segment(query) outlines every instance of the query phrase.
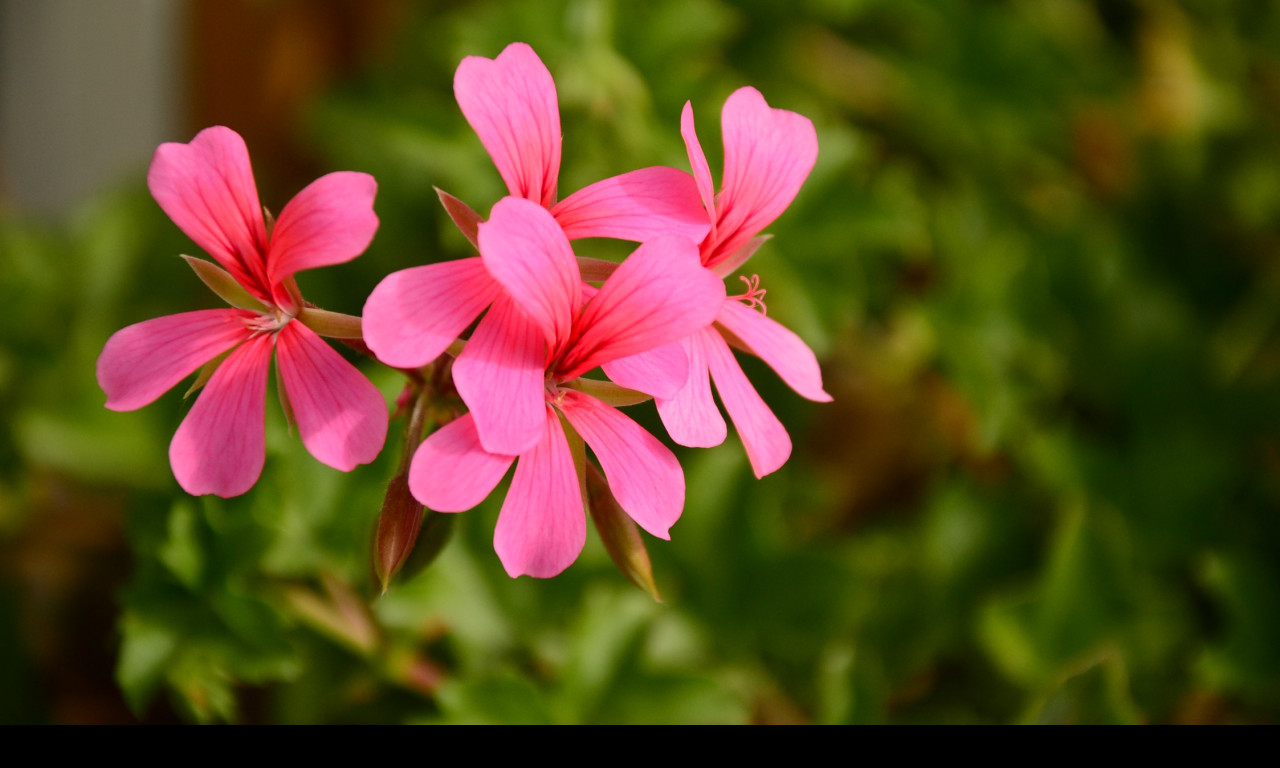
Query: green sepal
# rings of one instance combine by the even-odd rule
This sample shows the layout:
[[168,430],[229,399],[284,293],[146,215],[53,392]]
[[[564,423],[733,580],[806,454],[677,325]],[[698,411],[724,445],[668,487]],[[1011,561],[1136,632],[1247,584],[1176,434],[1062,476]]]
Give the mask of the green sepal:
[[322,337],[345,339],[362,339],[362,321],[360,317],[329,311],[313,307],[304,307],[295,318],[304,325]]
[[196,379],[188,390],[184,393],[183,398],[186,399],[205,386],[217,368],[222,362],[230,354],[232,350],[227,350],[206,363],[200,370]]
[[579,378],[560,385],[587,394],[611,406],[622,407],[642,403],[652,399],[652,396],[638,391],[622,387],[612,382],[604,380]]
[[438,188],[434,188],[443,206],[454,223],[471,244],[478,249],[478,225],[484,220],[476,212],[460,200]]
[[568,421],[563,414],[557,410],[556,412],[565,435],[575,468],[575,473],[578,479],[579,488],[584,507],[588,502],[588,495],[585,472],[587,464],[585,450],[585,443],[581,437]]
[[753,237],[730,256],[712,267],[712,272],[721,277],[727,277],[748,261],[763,244],[772,238],[772,235],[766,234]]
[[230,305],[237,308],[260,312],[266,311],[268,307],[262,302],[250,295],[235,279],[230,273],[208,261],[186,255],[181,255],[201,280],[216,294]]
[[289,434],[292,435],[296,423],[294,413],[279,368],[279,355],[275,355],[274,360],[275,374],[277,385],[277,391],[282,408],[285,416]]

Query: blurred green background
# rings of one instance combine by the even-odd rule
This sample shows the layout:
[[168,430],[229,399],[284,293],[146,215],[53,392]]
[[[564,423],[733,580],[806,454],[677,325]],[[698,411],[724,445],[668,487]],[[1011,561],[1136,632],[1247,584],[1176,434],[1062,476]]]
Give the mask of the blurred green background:
[[[240,499],[188,498],[172,480],[166,447],[185,410],[180,387],[141,411],[107,412],[93,365],[108,335],[134,321],[218,304],[176,255],[197,252],[148,197],[144,156],[117,186],[52,219],[9,202],[0,217],[0,714],[0,722],[643,722],[796,723],[975,722],[1092,723],[1277,722],[1280,709],[1280,4],[1239,0],[810,0],[787,4],[714,0],[380,3],[205,2],[185,3],[175,47],[182,52],[180,142],[212,122],[236,127],[248,141],[264,204],[276,211],[311,178],[334,169],[364,170],[378,177],[380,233],[359,260],[299,277],[308,300],[356,314],[373,286],[392,270],[469,254],[434,198],[437,185],[484,212],[503,192],[499,176],[452,100],[452,72],[463,55],[495,56],[512,40],[531,43],[557,78],[565,141],[561,196],[608,175],[658,163],[688,169],[677,121],[687,99],[718,178],[720,104],[742,84],[815,121],[821,153],[810,179],[750,266],[768,290],[770,315],[798,332],[818,353],[833,404],[804,402],[754,359],[743,365],[796,441],[789,465],[757,482],[734,435],[716,450],[680,450],[690,492],[671,542],[647,541],[665,603],[655,603],[618,574],[593,532],[580,560],[556,580],[507,579],[491,547],[500,494],[461,518],[437,562],[376,598],[368,548],[403,421],[377,464],[343,475],[312,460],[269,401],[267,470],[253,491]],[[362,364],[391,399],[399,377]],[[616,244],[584,244],[583,253],[622,255]],[[630,411],[658,432],[648,404]]]

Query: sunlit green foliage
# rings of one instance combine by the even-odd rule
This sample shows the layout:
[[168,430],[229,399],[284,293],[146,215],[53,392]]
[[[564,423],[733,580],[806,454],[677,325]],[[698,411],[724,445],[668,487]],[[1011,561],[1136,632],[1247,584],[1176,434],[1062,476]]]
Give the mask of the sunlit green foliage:
[[[452,101],[451,72],[465,54],[494,56],[511,40],[530,42],[557,78],[565,136],[561,196],[604,176],[658,163],[688,168],[678,129],[681,106],[691,99],[714,173],[719,174],[718,108],[733,89],[747,84],[816,122],[822,152],[811,178],[751,265],[768,289],[769,311],[817,350],[834,404],[807,403],[752,360],[744,366],[796,440],[790,464],[757,482],[734,436],[716,450],[682,450],[689,500],[670,543],[647,539],[663,603],[656,603],[619,576],[597,538],[567,573],[551,581],[508,580],[490,546],[501,493],[461,518],[439,560],[378,594],[368,551],[382,495],[398,460],[395,437],[378,463],[345,475],[315,463],[269,407],[267,471],[250,495],[230,501],[186,498],[169,475],[165,447],[185,408],[178,389],[141,412],[108,413],[93,380],[94,359],[111,331],[148,317],[216,305],[177,255],[192,249],[141,189],[105,200],[60,231],[11,219],[0,228],[0,294],[10,321],[0,326],[0,549],[12,563],[0,594],[0,627],[32,620],[22,588],[47,520],[101,518],[124,530],[134,561],[119,604],[116,677],[134,711],[207,721],[616,722],[1275,722],[1280,710],[1280,5],[1237,2],[814,0],[805,3],[575,0],[469,3],[417,9],[388,56],[326,97],[310,117],[306,137],[330,169],[364,170],[378,177],[381,229],[370,251],[351,264],[299,277],[307,297],[323,307],[357,314],[377,280],[393,270],[470,253],[435,199],[439,186],[483,212],[503,193],[499,177]],[[26,650],[4,655],[0,718],[47,720]],[[391,400],[400,388],[396,374],[361,363]],[[583,253],[617,257],[626,249],[590,242]],[[652,405],[632,410],[659,433]],[[0,647],[28,648],[5,628]]]

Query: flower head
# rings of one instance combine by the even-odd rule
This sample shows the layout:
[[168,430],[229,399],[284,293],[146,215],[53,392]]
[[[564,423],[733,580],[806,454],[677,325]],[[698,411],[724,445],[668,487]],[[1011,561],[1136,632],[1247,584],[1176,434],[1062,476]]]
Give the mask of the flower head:
[[[656,397],[659,413],[672,438],[682,445],[700,447],[720,445],[728,431],[710,390],[713,381],[744,445],[755,474],[759,478],[780,468],[791,453],[791,441],[784,427],[760,397],[735,360],[731,345],[760,357],[798,393],[810,400],[828,402],[815,354],[796,334],[766,316],[758,277],[752,275],[743,294],[725,297],[714,322],[679,342],[689,361],[689,377],[676,394]],[[692,105],[684,105],[681,127],[697,184],[712,227],[699,248],[702,265],[719,276],[727,276],[748,260],[764,239],[756,236],[790,205],[817,160],[817,140],[812,122],[797,113],[769,107],[760,92],[748,87],[733,92],[723,107],[724,175],[718,195],[694,127]],[[609,376],[623,386],[632,386],[634,377],[647,378],[656,364],[649,355],[604,367]]]
[[269,229],[261,210],[245,143],[238,134],[222,126],[201,131],[189,144],[167,143],[158,148],[147,178],[153,197],[178,226],[222,267],[191,259],[200,276],[235,308],[196,311],[144,321],[121,330],[108,339],[97,365],[98,379],[111,410],[131,410],[147,405],[197,369],[226,353],[170,443],[170,462],[179,484],[191,494],[241,495],[256,482],[265,460],[264,408],[267,373],[274,349],[283,398],[309,451],[323,463],[345,471],[375,458],[384,443],[388,420],[386,405],[377,389],[305,324],[310,314],[292,277],[299,271],[349,261],[365,251],[379,224],[372,207],[377,184],[370,175],[351,172],[331,173],[310,184],[287,204]]
[[[485,267],[505,291],[463,350],[471,351],[488,318],[499,313],[506,332],[483,338],[474,361],[481,376],[470,395],[458,386],[471,412],[426,439],[417,451],[410,470],[410,489],[427,507],[446,512],[467,510],[487,497],[514,461],[518,465],[495,531],[495,548],[510,575],[554,576],[574,561],[585,542],[585,519],[579,475],[561,417],[595,454],[620,505],[643,529],[664,539],[683,508],[684,476],[673,454],[648,432],[607,403],[585,392],[592,387],[577,378],[604,363],[668,344],[711,322],[724,296],[723,284],[699,264],[695,245],[684,237],[659,237],[640,246],[597,291],[582,283],[576,260],[561,228],[545,209],[524,199],[506,198],[495,205],[491,219],[480,227],[480,245]],[[506,430],[512,402],[534,398],[538,428],[528,446],[509,453],[493,452],[485,443],[483,429]],[[536,360],[536,375],[509,377],[507,363],[513,360]],[[681,355],[665,361],[676,369],[662,374],[682,381],[688,371]]]
[[[567,297],[582,282],[566,240],[589,237],[604,237],[644,242],[660,236],[679,236],[697,243],[711,230],[693,176],[666,166],[642,169],[601,181],[557,202],[557,187],[562,145],[557,94],[551,74],[529,45],[513,42],[497,58],[465,57],[455,73],[454,90],[461,110],[489,152],[513,198],[524,199],[547,211],[560,231],[530,230],[526,235],[551,237],[530,252],[543,253],[562,248],[571,258],[559,262],[567,271],[553,271]],[[364,308],[365,340],[381,361],[397,367],[422,367],[438,357],[488,308],[453,367],[453,379],[466,403],[489,400],[502,406],[475,412],[480,438],[487,451],[516,456],[542,438],[543,426],[541,385],[547,360],[535,344],[537,329],[506,293],[501,280],[490,274],[490,260],[475,257],[405,269],[386,277],[372,292]],[[480,217],[445,193],[440,195],[451,215],[472,239]],[[673,394],[679,383],[660,391]]]

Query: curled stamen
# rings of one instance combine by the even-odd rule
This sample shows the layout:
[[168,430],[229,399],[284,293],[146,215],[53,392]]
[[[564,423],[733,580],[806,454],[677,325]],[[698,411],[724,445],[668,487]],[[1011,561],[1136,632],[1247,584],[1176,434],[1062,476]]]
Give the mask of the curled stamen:
[[745,294],[733,297],[734,298],[753,308],[760,310],[762,314],[767,315],[767,307],[764,300],[767,291],[759,287],[759,278],[757,274],[753,274],[750,278],[743,276],[738,277],[747,285],[747,291]]

